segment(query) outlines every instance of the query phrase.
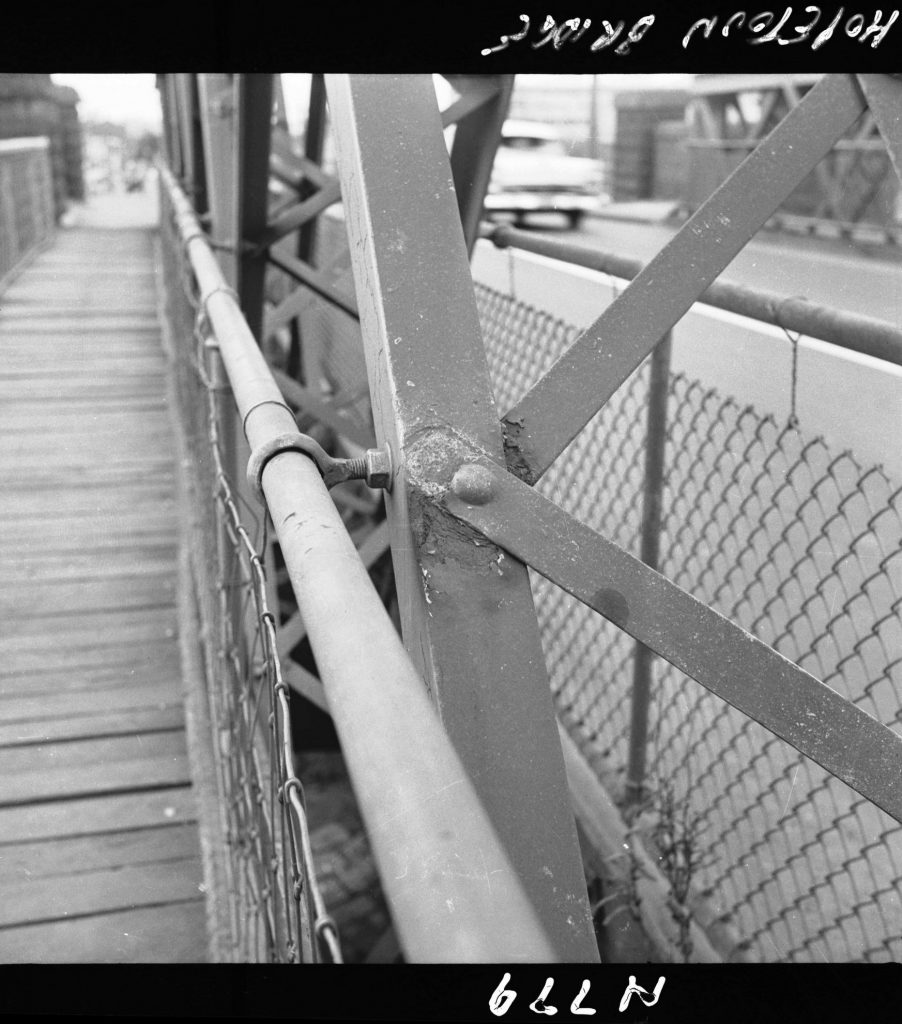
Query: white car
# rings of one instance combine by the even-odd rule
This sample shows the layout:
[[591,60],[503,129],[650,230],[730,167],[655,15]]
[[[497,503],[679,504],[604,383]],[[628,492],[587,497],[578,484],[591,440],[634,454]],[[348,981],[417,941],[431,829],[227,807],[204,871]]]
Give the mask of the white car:
[[517,224],[523,223],[527,214],[556,212],[565,215],[571,228],[577,228],[586,213],[596,210],[609,197],[602,194],[604,183],[604,165],[597,160],[570,156],[556,128],[541,123],[509,120],[504,125],[485,204],[486,214],[512,213]]

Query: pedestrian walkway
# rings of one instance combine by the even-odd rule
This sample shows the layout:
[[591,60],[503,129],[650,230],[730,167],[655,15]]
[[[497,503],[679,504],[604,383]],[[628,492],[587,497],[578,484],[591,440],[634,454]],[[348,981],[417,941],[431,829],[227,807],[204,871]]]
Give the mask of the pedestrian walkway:
[[85,210],[0,296],[0,512],[5,525],[0,557],[0,962],[193,962],[206,960],[204,893],[195,806],[186,746],[176,610],[177,522],[175,470],[155,281],[148,201],[136,196],[136,202]]

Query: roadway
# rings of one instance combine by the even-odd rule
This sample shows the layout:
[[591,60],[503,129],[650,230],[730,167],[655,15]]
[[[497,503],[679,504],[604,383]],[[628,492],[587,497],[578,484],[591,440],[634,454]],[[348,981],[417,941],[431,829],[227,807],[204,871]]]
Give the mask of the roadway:
[[[855,242],[761,231],[723,272],[721,280],[793,296],[802,296],[821,303],[885,320],[902,327],[902,252],[897,248]],[[672,238],[680,226],[663,223],[646,223],[603,217],[591,217],[576,231],[561,229],[555,215],[536,216],[528,220],[527,227],[566,241],[648,261]]]

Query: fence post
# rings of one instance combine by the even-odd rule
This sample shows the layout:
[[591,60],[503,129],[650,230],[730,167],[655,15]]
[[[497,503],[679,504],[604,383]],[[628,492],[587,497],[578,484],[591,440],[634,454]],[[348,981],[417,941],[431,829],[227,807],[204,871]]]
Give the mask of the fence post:
[[[650,359],[647,414],[647,429],[644,472],[642,518],[640,537],[640,557],[650,568],[657,569],[659,564],[662,515],[662,498],[665,475],[664,465],[667,436],[667,414],[672,343],[672,333],[668,332],[655,349]],[[643,796],[646,767],[649,701],[655,653],[638,641],[635,645],[628,760],[626,782],[626,798],[629,805],[639,804]]]

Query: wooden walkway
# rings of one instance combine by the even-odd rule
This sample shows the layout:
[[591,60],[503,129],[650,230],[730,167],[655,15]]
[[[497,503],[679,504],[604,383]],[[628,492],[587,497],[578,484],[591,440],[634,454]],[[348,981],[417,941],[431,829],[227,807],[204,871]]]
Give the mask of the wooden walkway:
[[165,365],[157,316],[152,236],[148,229],[78,227],[60,231],[56,241],[0,297],[0,641],[0,962],[198,962],[206,959],[204,894],[194,799],[186,750],[176,611],[177,532],[173,444],[165,396]]

